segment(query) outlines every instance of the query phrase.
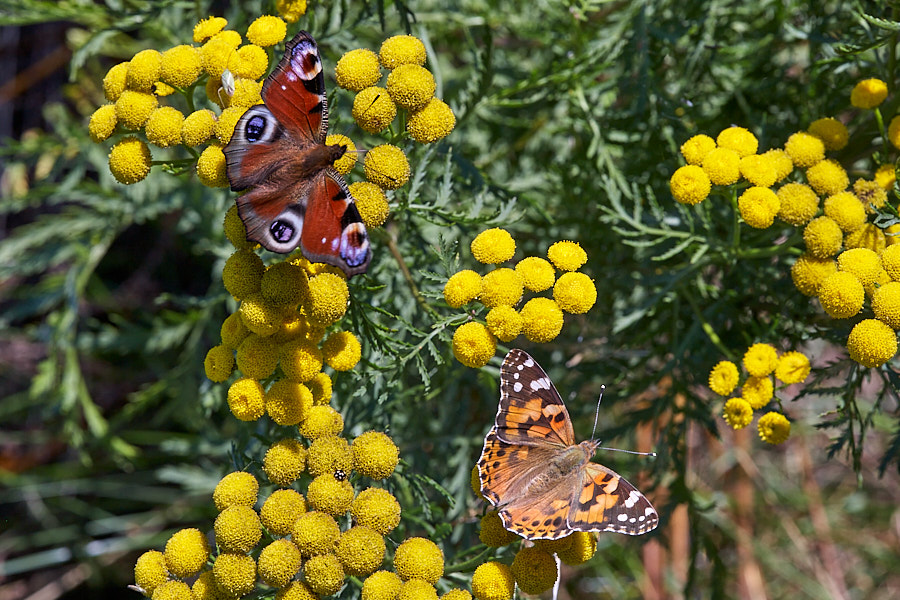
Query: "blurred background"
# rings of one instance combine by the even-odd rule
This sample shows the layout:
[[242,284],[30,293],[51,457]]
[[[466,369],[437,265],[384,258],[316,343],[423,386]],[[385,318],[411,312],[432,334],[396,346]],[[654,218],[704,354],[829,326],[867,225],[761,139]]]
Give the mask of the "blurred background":
[[[428,339],[434,319],[420,309],[387,242],[392,241],[428,303],[445,316],[453,313],[440,299],[444,281],[457,268],[473,268],[466,246],[478,231],[503,222],[525,255],[542,255],[556,239],[580,241],[600,293],[588,315],[568,316],[562,335],[550,344],[519,343],[543,364],[568,404],[579,440],[588,438],[600,385],[606,386],[597,436],[615,447],[658,452],[656,460],[603,452],[594,459],[622,472],[654,501],[663,519],[655,533],[637,538],[602,533],[594,560],[562,571],[559,598],[894,598],[900,596],[897,363],[870,372],[850,365],[844,347],[847,331],[794,289],[788,270],[795,253],[774,251],[749,258],[721,247],[733,217],[727,204],[691,215],[670,198],[669,177],[683,161],[677,149],[690,136],[740,125],[757,134],[761,149],[779,146],[818,117],[833,116],[849,123],[852,141],[836,158],[854,175],[870,177],[875,165],[895,160],[871,143],[875,126],[850,110],[849,91],[863,77],[880,77],[895,89],[897,8],[889,4],[789,1],[486,2],[314,2],[288,33],[309,29],[320,43],[331,100],[331,131],[357,136],[350,110],[352,95],[334,86],[333,66],[343,52],[407,32],[424,39],[440,94],[458,117],[453,134],[409,160],[421,165],[418,197],[396,196],[388,226],[373,234],[374,264],[353,295],[398,317],[376,316],[410,352],[366,339],[363,366],[335,380],[335,402],[352,432],[385,427],[400,447],[410,489],[400,532],[440,538],[448,564],[461,564],[478,542],[480,510],[468,480],[496,411],[498,369],[505,347],[484,370],[468,369],[452,359],[448,330]],[[260,14],[276,14],[275,2],[0,1],[0,519],[0,599],[129,598],[135,558],[184,526],[209,530],[215,515],[210,492],[221,476],[239,467],[254,434],[229,414],[222,387],[205,379],[202,360],[236,305],[221,285],[221,268],[231,252],[221,222],[235,195],[156,168],[149,179],[129,187],[115,183],[106,167],[109,144],[93,144],[87,132],[88,117],[105,102],[101,82],[108,69],[143,49],[189,44],[197,20],[219,14],[241,33]],[[810,355],[815,376],[778,394],[793,420],[791,438],[779,447],[763,444],[752,427],[734,432],[720,419],[722,401],[705,387],[709,371],[728,348],[738,358],[757,340]],[[776,248],[788,233],[768,230],[743,237],[746,248]],[[892,117],[898,105],[892,94],[881,111]]]

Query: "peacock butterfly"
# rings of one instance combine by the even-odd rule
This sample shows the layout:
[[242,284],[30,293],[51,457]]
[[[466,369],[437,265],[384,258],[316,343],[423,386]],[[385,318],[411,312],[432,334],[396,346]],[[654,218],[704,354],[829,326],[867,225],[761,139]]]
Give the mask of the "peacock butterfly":
[[250,107],[236,124],[232,138],[224,150],[228,180],[233,191],[247,191],[236,199],[238,212],[247,230],[247,238],[274,252],[288,253],[299,247],[308,259],[338,266],[349,276],[365,272],[371,258],[368,234],[346,183],[332,165],[348,150],[344,145],[325,145],[328,115],[322,63],[315,40],[304,30],[287,43],[284,55],[274,70],[264,82],[261,93],[264,104]]

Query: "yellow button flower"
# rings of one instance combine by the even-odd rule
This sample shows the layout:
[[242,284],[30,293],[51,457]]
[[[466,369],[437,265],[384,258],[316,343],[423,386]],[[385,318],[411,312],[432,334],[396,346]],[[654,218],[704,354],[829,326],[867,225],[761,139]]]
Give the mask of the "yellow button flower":
[[263,470],[271,482],[282,487],[287,487],[296,480],[306,467],[306,449],[298,440],[287,438],[274,443],[266,452],[263,462]]
[[857,83],[851,92],[851,104],[855,107],[865,109],[871,109],[880,105],[887,97],[888,89],[885,82],[876,78],[870,78]]
[[565,271],[575,271],[585,264],[587,260],[587,254],[576,241],[558,241],[551,245],[548,249],[547,255],[551,263],[558,269]]
[[882,285],[875,289],[872,300],[872,309],[877,319],[883,322],[893,329],[900,329],[900,282],[892,281]]
[[390,437],[381,432],[373,431],[367,431],[353,440],[351,447],[353,458],[353,469],[359,474],[372,479],[384,479],[391,476],[399,461],[399,450]]
[[197,43],[204,42],[224,29],[227,24],[227,19],[220,17],[211,17],[202,20],[196,24],[193,30],[193,41]]
[[282,315],[280,310],[275,306],[267,302],[261,293],[255,293],[243,299],[240,306],[239,312],[244,324],[251,332],[261,336],[269,336],[276,332],[279,328],[281,324]]
[[808,168],[821,161],[825,158],[825,146],[822,140],[817,136],[804,132],[796,132],[789,137],[785,145],[785,150],[796,167],[803,168]]
[[471,368],[481,368],[493,357],[496,351],[496,339],[486,327],[480,323],[474,322],[469,322],[460,326],[454,333],[452,341],[452,347],[454,355],[459,362]]
[[207,378],[216,383],[225,381],[230,375],[234,368],[235,362],[232,349],[223,345],[217,345],[210,349],[207,354],[204,361],[204,368]]
[[292,309],[308,297],[308,277],[302,268],[289,262],[281,262],[272,265],[266,269],[261,281],[260,290],[264,298],[273,305]]
[[571,543],[567,549],[559,551],[557,555],[564,564],[571,566],[582,564],[594,556],[597,546],[597,542],[595,534],[591,532],[576,532],[567,536],[571,539]]
[[888,190],[892,189],[896,180],[895,167],[893,164],[880,165],[876,171],[875,176],[875,180],[883,189]]
[[746,223],[752,227],[762,229],[771,226],[780,207],[780,201],[776,193],[768,188],[753,186],[744,191],[738,199],[738,206],[741,216]]
[[315,344],[303,339],[297,339],[284,344],[281,348],[280,364],[285,376],[290,380],[301,383],[309,381],[321,370],[323,363],[323,357],[321,351]]
[[882,269],[880,260],[877,254],[872,250],[863,248],[857,248],[843,251],[837,258],[838,270],[851,273],[857,277],[864,287],[869,286],[877,281]]
[[285,536],[290,535],[294,524],[298,516],[304,514],[307,509],[304,497],[294,489],[288,488],[275,490],[267,498],[260,511],[260,520],[263,526],[272,534],[278,536]]
[[339,526],[332,516],[322,512],[310,511],[300,515],[293,524],[291,536],[293,541],[298,547],[304,557],[330,553],[334,551],[341,532]]
[[367,180],[385,189],[396,189],[408,182],[411,173],[409,163],[406,156],[400,148],[389,144],[384,144],[367,151],[364,161],[365,176]]
[[206,536],[197,528],[187,528],[178,531],[171,536],[166,544],[164,553],[167,567],[170,573],[179,578],[189,577],[197,573],[206,564],[210,551]]
[[694,205],[702,201],[708,197],[711,189],[710,179],[706,172],[700,167],[695,165],[687,165],[681,167],[675,171],[670,180],[670,190],[674,199],[681,204]]
[[521,300],[524,288],[521,278],[515,270],[507,268],[497,268],[486,274],[482,279],[482,292],[480,298],[483,305],[489,308],[497,306],[513,306]]
[[118,182],[130,185],[143,180],[150,172],[152,156],[149,149],[145,143],[136,137],[129,136],[116,143],[111,149],[109,155],[109,170]]
[[758,423],[758,429],[760,437],[765,442],[776,445],[782,443],[787,440],[790,434],[790,422],[783,414],[775,412],[769,412],[761,417]]
[[276,9],[283,19],[290,23],[295,23],[302,16],[306,13],[307,7],[307,0],[277,0],[276,5]]
[[228,258],[222,272],[224,287],[232,296],[238,299],[247,298],[259,292],[262,277],[265,270],[264,264],[259,256],[252,252],[244,250],[238,250]]
[[235,312],[225,319],[220,329],[220,335],[222,339],[222,345],[232,350],[236,350],[245,337],[251,333],[242,322],[239,312]]
[[484,231],[477,235],[470,244],[471,251],[476,260],[485,264],[497,264],[511,259],[515,251],[516,246],[514,240],[507,230],[499,228],[493,228]]
[[853,185],[853,192],[864,205],[868,213],[874,213],[876,208],[881,208],[887,200],[887,194],[882,186],[876,181],[870,181],[862,179],[858,179]]
[[359,576],[371,575],[383,563],[386,546],[382,535],[366,526],[357,525],[352,527],[341,535],[336,548],[335,554],[347,574]]
[[775,377],[783,383],[788,384],[802,383],[808,376],[811,370],[809,359],[802,353],[795,351],[791,351],[783,354],[778,360],[778,364],[775,371]]
[[858,314],[862,308],[865,297],[863,286],[857,277],[850,273],[840,271],[831,275],[824,280],[819,290],[819,299],[824,310],[833,318],[848,318]]
[[826,150],[833,151],[841,150],[847,145],[849,137],[849,133],[845,125],[836,119],[830,117],[818,119],[811,124],[808,129],[809,133],[818,137],[822,140]]
[[235,105],[227,108],[220,114],[215,126],[214,132],[219,141],[224,145],[230,141],[237,123],[247,109],[247,106],[239,106]]
[[204,71],[209,75],[211,81],[216,81],[221,80],[223,74],[228,65],[228,61],[237,46],[232,44],[227,38],[221,37],[217,34],[200,48],[201,63]]
[[155,109],[150,115],[145,126],[145,132],[149,142],[159,147],[167,147],[181,144],[182,139],[181,134],[184,116],[181,112],[172,107],[165,106]]
[[553,297],[557,304],[562,310],[571,314],[584,314],[593,306],[597,298],[596,286],[591,278],[581,272],[565,272],[556,282],[553,289]]
[[703,160],[708,153],[716,148],[716,142],[710,136],[703,134],[699,134],[690,138],[681,145],[680,150],[681,154],[689,165],[701,165]]
[[369,228],[381,227],[384,223],[389,215],[390,211],[388,200],[382,188],[368,181],[361,181],[350,184],[349,188],[351,195],[356,201],[356,205],[364,224]]
[[866,319],[857,324],[851,331],[847,343],[850,358],[862,365],[871,368],[878,367],[890,360],[896,355],[898,347],[897,334],[885,323],[876,319]]
[[525,593],[534,595],[539,594],[553,587],[558,577],[557,563],[551,554],[536,547],[522,547],[517,553],[511,566],[511,571],[520,590]]
[[454,129],[456,122],[456,117],[449,105],[437,98],[431,98],[426,104],[409,115],[407,121],[407,131],[412,139],[423,144],[433,143],[447,136]]
[[338,331],[329,336],[322,346],[322,350],[325,363],[337,371],[347,371],[353,368],[359,361],[361,357],[361,345],[359,341],[353,333],[348,331]]
[[333,390],[332,380],[328,374],[320,372],[311,380],[306,384],[312,393],[314,405],[326,405],[330,403]]
[[546,298],[533,298],[524,305],[520,313],[523,318],[523,332],[529,341],[540,343],[544,343],[554,340],[559,334],[563,325],[563,313],[554,300]]
[[325,435],[315,439],[310,445],[307,456],[307,468],[310,475],[314,477],[325,474],[333,475],[341,470],[346,475],[352,470],[353,462],[349,443],[345,438],[335,435]]
[[415,110],[421,108],[433,97],[436,87],[434,77],[428,69],[415,64],[403,64],[396,67],[388,76],[386,86],[389,95],[396,104],[408,110]]
[[372,133],[379,133],[391,124],[397,113],[396,105],[385,88],[373,86],[362,90],[355,96],[352,109],[352,116],[359,126],[365,131]]
[[377,55],[370,50],[361,48],[344,53],[335,66],[336,81],[339,87],[356,92],[375,85],[381,79],[380,63]]
[[420,579],[412,579],[402,584],[400,594],[397,600],[439,600],[435,586],[428,582]]
[[169,574],[166,565],[165,558],[163,553],[155,550],[151,550],[143,553],[137,560],[134,569],[135,584],[146,592],[146,595],[151,595],[156,588],[168,580]]
[[729,148],[716,148],[708,153],[704,158],[702,163],[702,167],[712,184],[719,185],[730,185],[736,182],[740,176],[740,157],[737,152]]
[[840,249],[843,242],[843,238],[841,230],[836,222],[828,216],[823,216],[811,220],[804,229],[803,238],[807,248],[807,252],[812,256],[817,258],[824,259],[828,258],[836,254]]
[[725,404],[723,410],[723,417],[730,427],[736,430],[742,429],[751,423],[753,416],[753,410],[749,402],[741,398],[731,398]]
[[[325,146],[331,146],[336,145],[345,147],[345,154],[332,165],[340,174],[345,175],[350,172],[357,161],[357,157],[356,146],[350,138],[341,134],[331,134],[326,137]],[[351,185],[351,196],[353,194]]]
[[257,513],[250,507],[238,505],[228,507],[221,511],[215,521],[214,526],[216,545],[227,552],[245,553],[253,549],[260,540],[262,535],[261,525]]
[[358,494],[351,504],[350,512],[356,523],[370,528],[382,535],[388,535],[400,522],[401,508],[395,497],[385,489],[370,487]]
[[845,170],[837,161],[830,159],[826,159],[815,164],[807,169],[806,174],[807,180],[809,184],[818,194],[827,196],[832,195],[845,190],[849,185],[849,178]]
[[[286,586],[278,591],[275,596],[275,600],[319,600],[319,595],[314,592],[306,582],[293,580]],[[305,0],[299,0],[304,6],[305,8]],[[291,0],[296,4],[298,0]],[[283,0],[279,0],[281,3]]]
[[96,143],[102,142],[110,137],[115,130],[117,123],[116,109],[114,104],[107,104],[98,108],[91,116],[88,128],[91,139]]
[[731,149],[738,153],[739,157],[743,157],[755,154],[758,148],[758,140],[750,131],[745,128],[736,126],[732,126],[722,131],[717,137],[716,142],[718,147]]
[[884,268],[892,280],[896,281],[900,281],[900,245],[889,245],[883,252],[881,255],[881,261]]
[[337,274],[325,272],[317,275],[309,279],[309,302],[307,308],[309,317],[326,327],[336,322],[345,314],[349,297],[349,290],[345,279]]
[[505,546],[521,539],[517,534],[506,529],[503,524],[501,518],[496,510],[489,511],[481,518],[479,530],[479,538],[482,543],[489,547],[495,548]]
[[389,38],[382,43],[379,54],[379,58],[382,66],[388,69],[393,69],[403,64],[408,64],[423,65],[426,57],[426,53],[424,45],[418,38],[408,35],[397,35]]
[[198,77],[202,68],[198,49],[188,45],[180,45],[166,50],[161,56],[159,79],[172,86],[183,89],[194,83]]
[[852,232],[857,230],[865,224],[866,220],[866,214],[865,209],[862,203],[852,192],[844,191],[833,195],[827,198],[824,203],[824,209],[825,215],[833,219],[844,232]]
[[481,295],[483,287],[481,275],[471,270],[462,270],[452,275],[448,280],[443,289],[443,295],[446,302],[453,308],[458,308],[477,298]]
[[750,376],[742,387],[742,395],[744,400],[747,401],[754,410],[760,409],[767,405],[774,395],[774,386],[771,378],[767,376],[761,377]]
[[216,486],[213,493],[213,499],[217,510],[221,511],[231,506],[239,506],[252,507],[256,502],[258,495],[259,485],[256,479],[252,474],[241,471],[237,471],[228,474],[221,479]]
[[394,560],[394,569],[403,581],[408,581],[412,579],[421,579],[433,584],[444,574],[444,558],[441,549],[431,540],[419,537],[413,537],[406,540],[396,549]]
[[190,590],[191,598],[195,599],[204,600],[214,599],[220,593],[217,587],[213,570],[208,570],[201,573],[193,583]]
[[802,183],[791,182],[784,185],[777,191],[780,206],[777,217],[793,225],[798,226],[806,224],[813,218],[818,211],[819,205],[819,198],[813,189]]
[[260,418],[264,413],[265,406],[263,389],[257,380],[244,377],[234,382],[229,388],[227,396],[228,405],[235,417],[242,421],[254,421]]
[[317,511],[326,513],[338,518],[349,510],[354,494],[353,488],[349,481],[336,479],[332,473],[316,476],[307,488],[307,499],[311,508]]
[[183,582],[176,580],[171,580],[160,584],[154,591],[152,598],[155,600],[192,600],[191,589]]
[[300,435],[309,440],[314,440],[320,437],[330,435],[339,435],[343,430],[344,425],[343,418],[338,412],[331,407],[326,405],[314,405],[309,411],[307,418],[300,424],[299,429]]
[[732,361],[719,361],[710,372],[708,382],[710,389],[715,393],[722,396],[728,396],[735,388],[739,380],[739,374],[737,366]]
[[261,47],[267,47],[276,45],[285,39],[287,30],[285,22],[280,17],[264,15],[253,21],[246,32],[247,38],[252,44]]
[[216,144],[212,144],[203,150],[198,160],[196,169],[199,181],[205,186],[213,188],[224,188],[230,185],[227,178],[226,167],[226,161],[222,147]]
[[794,169],[794,165],[788,153],[782,149],[775,148],[764,152],[763,156],[767,157],[775,171],[776,175],[776,182],[780,181],[787,177]]
[[363,600],[396,600],[399,596],[402,584],[402,580],[395,573],[388,571],[377,571],[365,579],[362,586],[361,596]]
[[262,549],[258,560],[257,569],[260,580],[270,586],[279,588],[287,585],[300,570],[301,562],[300,550],[290,540],[278,539],[272,542]]
[[509,567],[501,562],[491,561],[478,566],[472,576],[472,594],[478,600],[510,600],[513,596],[515,588],[515,580]]
[[758,377],[764,377],[772,373],[775,369],[777,365],[777,351],[773,346],[763,343],[757,343],[750,346],[744,355],[743,360],[744,367],[751,376]]
[[284,426],[296,425],[308,417],[309,412],[313,405],[313,395],[306,385],[287,379],[275,381],[264,395],[265,411],[276,424]]
[[523,318],[513,307],[501,305],[493,308],[489,311],[486,317],[486,324],[489,331],[499,339],[504,342],[509,342],[516,338],[522,331],[523,323]]
[[253,590],[256,580],[257,568],[253,558],[244,554],[229,553],[225,552],[218,556],[213,567],[213,572],[216,585],[219,589],[219,593],[224,592],[230,597],[238,597],[248,594]]
[[126,80],[129,62],[122,62],[112,67],[103,78],[102,85],[106,99],[112,102],[116,102],[119,97],[126,89]]
[[837,264],[832,258],[817,258],[808,254],[802,254],[796,261],[791,269],[791,274],[795,287],[803,294],[807,296],[816,296],[820,287],[822,282],[831,274],[837,271]]
[[138,52],[129,62],[126,77],[126,85],[129,89],[144,92],[151,92],[154,83],[160,79],[161,63],[161,54],[156,50],[152,49],[148,49]]
[[525,289],[535,292],[540,292],[550,288],[555,283],[555,272],[553,266],[545,259],[538,257],[528,257],[517,263],[515,269],[522,279]]
[[765,188],[772,186],[778,179],[775,161],[772,155],[762,155],[752,154],[741,158],[740,165],[740,171],[742,176],[753,185]]
[[191,147],[198,146],[208,140],[213,134],[216,122],[216,118],[215,113],[208,109],[200,109],[187,116],[183,122],[181,134],[184,145]]
[[847,249],[864,248],[871,250],[880,255],[886,249],[886,238],[883,230],[872,223],[867,223],[861,228],[847,234],[844,239],[844,245]]
[[[260,93],[261,89],[260,84],[253,79],[240,76],[234,80],[234,92],[231,97],[229,105],[229,109],[234,108],[247,108],[262,102]],[[265,53],[261,49],[257,48],[259,51]],[[236,52],[232,57],[238,56]]]

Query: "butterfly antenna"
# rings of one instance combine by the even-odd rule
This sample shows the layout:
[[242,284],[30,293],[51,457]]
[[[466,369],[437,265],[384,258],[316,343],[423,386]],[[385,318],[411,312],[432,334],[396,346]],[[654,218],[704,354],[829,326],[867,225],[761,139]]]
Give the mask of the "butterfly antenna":
[[[658,455],[654,452],[640,452],[607,447],[598,446],[595,450],[603,450],[616,451],[635,455],[644,456],[655,457]],[[594,439],[598,422],[600,405],[602,401],[603,393],[605,390],[605,385],[601,385],[601,389],[597,404],[593,429],[592,431],[591,438]]]
[[599,395],[596,409],[595,414],[595,418],[591,435],[591,439],[594,439],[594,437],[598,423],[600,405],[602,401],[603,393],[605,390],[605,385],[601,385],[601,390]]

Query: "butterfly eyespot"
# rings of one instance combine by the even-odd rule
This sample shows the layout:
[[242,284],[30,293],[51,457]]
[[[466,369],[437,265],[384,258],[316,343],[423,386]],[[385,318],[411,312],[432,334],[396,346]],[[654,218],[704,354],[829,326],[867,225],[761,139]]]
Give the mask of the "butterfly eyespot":
[[288,222],[280,220],[276,220],[271,224],[270,229],[273,238],[280,243],[287,243],[295,236],[295,228]]
[[248,141],[253,142],[259,141],[261,139],[265,129],[266,123],[265,118],[259,115],[255,115],[248,120],[245,129],[245,133]]

